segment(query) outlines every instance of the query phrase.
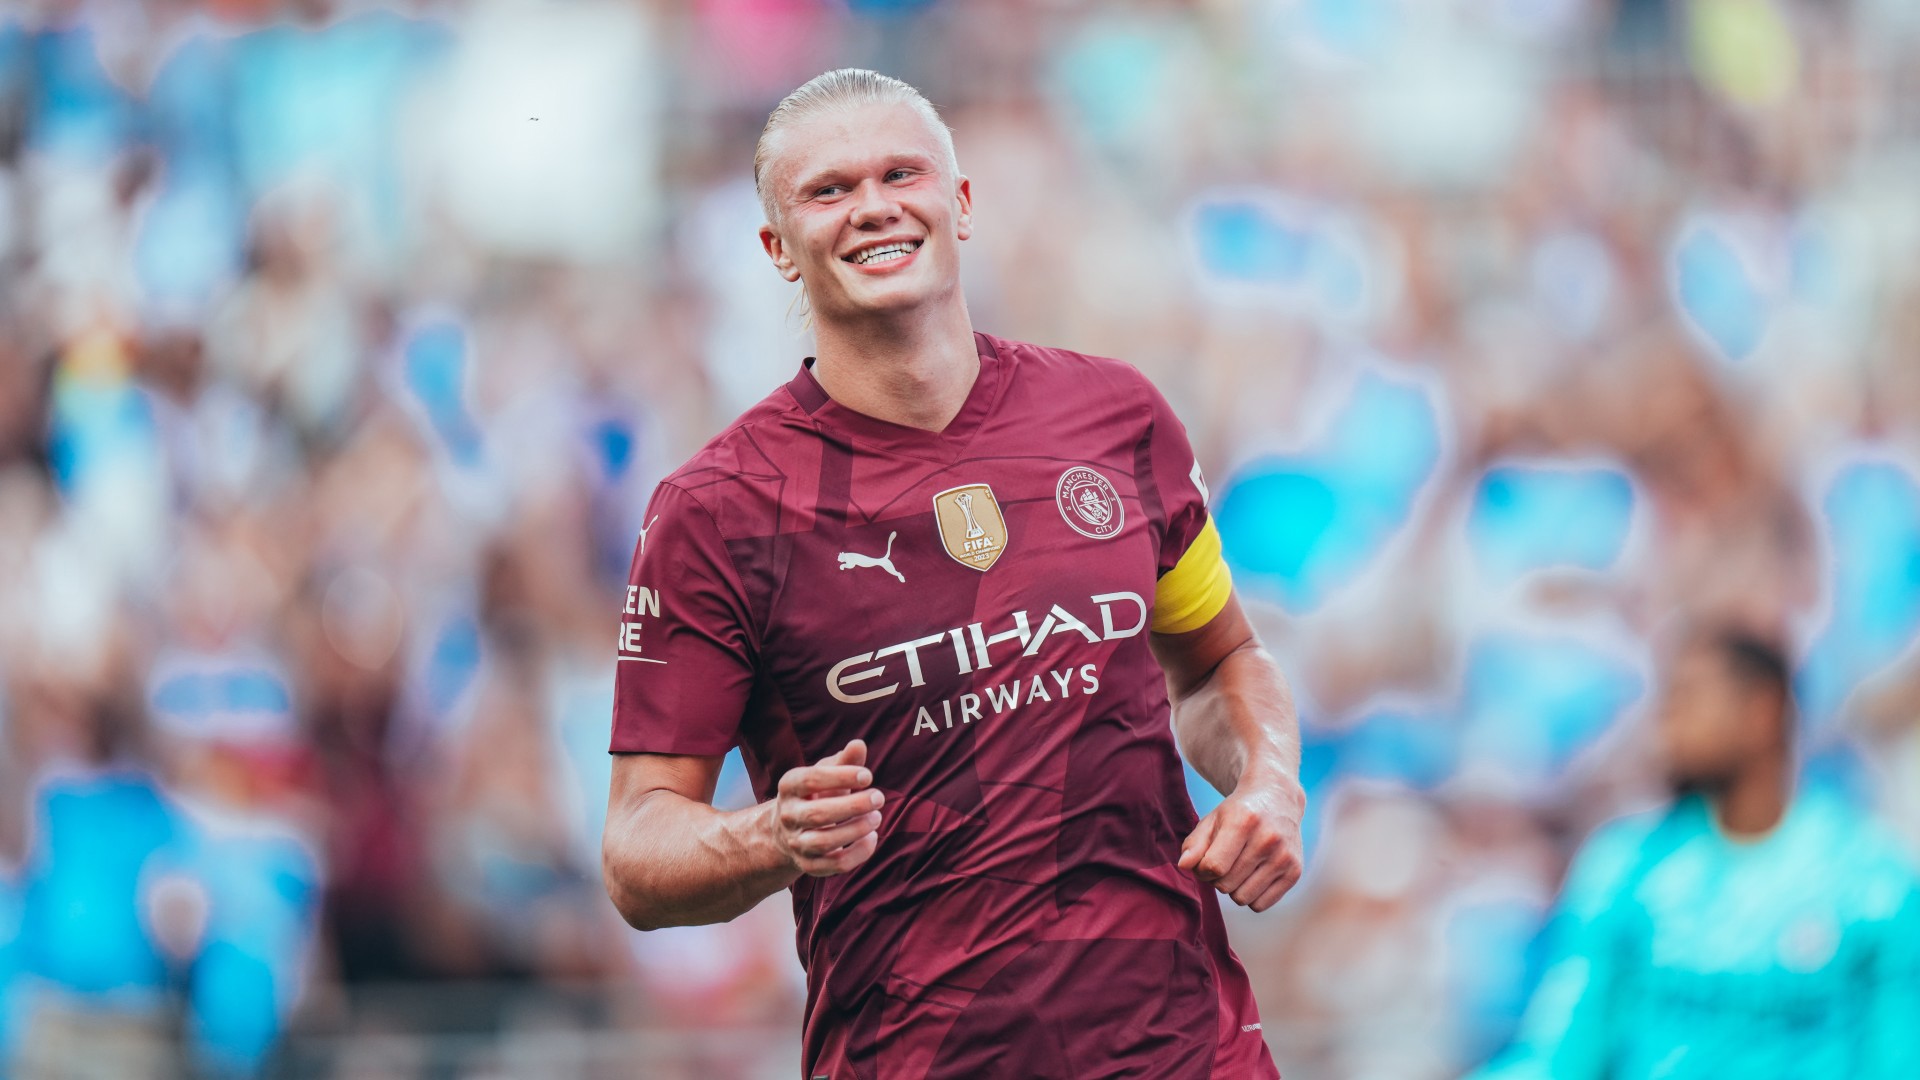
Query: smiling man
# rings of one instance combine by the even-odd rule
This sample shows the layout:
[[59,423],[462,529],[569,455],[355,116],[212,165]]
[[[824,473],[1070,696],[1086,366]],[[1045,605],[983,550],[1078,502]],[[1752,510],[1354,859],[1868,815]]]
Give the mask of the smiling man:
[[[959,284],[959,245],[972,234],[972,192],[938,114],[911,86],[872,72],[841,69],[798,88],[768,118],[754,168],[768,218],[759,235],[776,271],[802,285],[814,322],[818,354],[657,488],[635,556],[621,626],[612,749],[617,756],[603,853],[608,891],[625,918],[640,929],[725,921],[790,888],[809,988],[802,1060],[805,1078],[1277,1077],[1246,977],[1228,944],[1215,891],[1259,912],[1279,901],[1300,875],[1298,736],[1289,690],[1235,600],[1187,436],[1161,395],[1129,365],[975,332]],[[726,813],[710,805],[724,754],[739,745],[761,803]],[[1184,788],[1180,750],[1227,798],[1200,820]]]

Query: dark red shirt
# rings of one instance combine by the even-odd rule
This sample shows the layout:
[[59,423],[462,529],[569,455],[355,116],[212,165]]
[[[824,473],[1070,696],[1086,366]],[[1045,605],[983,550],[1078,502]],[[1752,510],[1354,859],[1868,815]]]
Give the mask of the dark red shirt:
[[800,878],[791,888],[808,988],[803,1075],[857,1078],[1277,1077],[1245,974],[1228,944],[1215,891],[1175,867],[1181,842],[1197,823],[1171,730],[1163,673],[1149,650],[1147,625],[1156,585],[1206,523],[1205,498],[1185,430],[1151,383],[1126,364],[977,334],[981,371],[959,414],[940,434],[859,415],[829,399],[807,368],[739,419],[657,488],[633,564],[621,633],[612,751],[720,755],[738,744],[760,799],[773,799],[781,774],[866,739],[875,786],[887,795],[876,853],[844,875]]

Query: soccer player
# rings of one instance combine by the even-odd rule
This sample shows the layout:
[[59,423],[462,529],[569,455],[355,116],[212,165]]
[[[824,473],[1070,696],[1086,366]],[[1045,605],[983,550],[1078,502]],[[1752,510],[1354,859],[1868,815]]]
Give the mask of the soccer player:
[[[768,218],[759,235],[776,271],[805,288],[818,354],[657,488],[635,553],[620,634],[605,878],[615,905],[638,928],[726,921],[790,887],[809,987],[802,1058],[806,1078],[1276,1077],[1247,978],[1227,941],[1215,890],[1258,912],[1275,905],[1301,873],[1298,735],[1289,690],[1234,598],[1187,435],[1161,395],[1130,365],[975,332],[960,288],[959,246],[972,232],[970,181],[958,173],[949,130],[912,87],[869,71],[836,70],[807,83],[773,110],[756,150],[755,175]],[[729,813],[710,806],[724,753],[738,744],[762,803]],[[1227,799],[1200,821],[1186,792],[1175,734],[1188,759]]]
[[1839,1078],[1876,1080],[1920,1075],[1920,896],[1913,871],[1889,837],[1833,792],[1791,790],[1793,733],[1787,667],[1777,648],[1737,630],[1702,630],[1685,642],[1675,658],[1660,711],[1660,733],[1677,799],[1667,811],[1617,821],[1597,832],[1575,860],[1551,934],[1554,952],[1513,1047],[1477,1076],[1482,1080],[1640,1080],[1644,1078]]

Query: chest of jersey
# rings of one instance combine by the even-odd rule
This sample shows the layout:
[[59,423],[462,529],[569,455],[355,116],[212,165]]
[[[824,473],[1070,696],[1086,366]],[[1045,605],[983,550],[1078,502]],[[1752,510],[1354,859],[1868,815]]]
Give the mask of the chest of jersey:
[[1160,531],[1165,527],[1134,476],[1131,448],[1117,440],[1087,448],[1091,456],[984,455],[947,463],[851,452],[844,494],[824,483],[818,504],[794,509],[814,517],[816,528],[787,537],[779,554],[784,579],[769,611],[760,660],[784,699],[803,741],[824,746],[844,737],[930,739],[1017,708],[1057,705],[1098,694],[1102,669],[1116,653],[1144,656]]

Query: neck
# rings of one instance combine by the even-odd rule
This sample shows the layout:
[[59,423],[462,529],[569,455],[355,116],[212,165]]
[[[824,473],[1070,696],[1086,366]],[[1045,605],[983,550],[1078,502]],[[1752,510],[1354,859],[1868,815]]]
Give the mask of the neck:
[[1789,783],[1787,762],[1784,754],[1770,754],[1746,766],[1726,783],[1709,792],[1707,796],[1715,820],[1722,832],[1737,840],[1757,839],[1773,830],[1783,818],[1789,801]]
[[816,347],[815,378],[834,401],[857,412],[889,422],[936,432],[944,430],[962,408],[980,368],[971,322],[964,304],[942,305],[940,314],[921,319],[819,322],[815,329]]

